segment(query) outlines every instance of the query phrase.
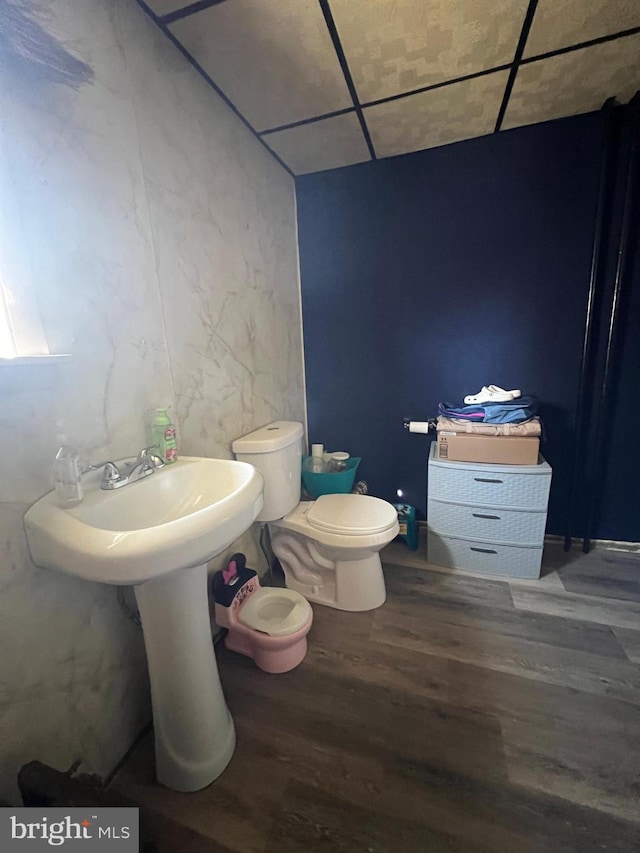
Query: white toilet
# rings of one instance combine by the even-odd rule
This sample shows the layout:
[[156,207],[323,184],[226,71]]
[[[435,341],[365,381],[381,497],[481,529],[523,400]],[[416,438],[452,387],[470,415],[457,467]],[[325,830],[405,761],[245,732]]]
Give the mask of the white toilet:
[[364,611],[373,609],[385,603],[386,593],[379,553],[399,532],[397,512],[390,503],[374,497],[349,494],[323,495],[315,501],[300,501],[301,490],[302,424],[295,422],[277,421],[232,442],[233,452],[239,460],[250,463],[260,471],[264,478],[264,507],[256,520],[269,522],[272,547],[284,570],[287,587],[302,594],[310,601],[349,611]]

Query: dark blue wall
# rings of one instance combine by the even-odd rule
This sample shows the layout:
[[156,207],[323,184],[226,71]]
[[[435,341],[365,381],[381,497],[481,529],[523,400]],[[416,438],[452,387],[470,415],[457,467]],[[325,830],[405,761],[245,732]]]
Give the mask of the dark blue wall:
[[[393,501],[398,487],[425,517],[427,437],[404,432],[402,417],[423,420],[435,414],[439,400],[455,402],[488,382],[538,395],[547,436],[543,451],[554,469],[548,532],[563,533],[589,272],[603,127],[600,113],[515,130],[414,154],[298,178],[297,189],[307,391],[310,440],[364,457],[359,474],[369,482],[371,493]],[[618,528],[616,538],[640,538],[636,520],[635,536]]]

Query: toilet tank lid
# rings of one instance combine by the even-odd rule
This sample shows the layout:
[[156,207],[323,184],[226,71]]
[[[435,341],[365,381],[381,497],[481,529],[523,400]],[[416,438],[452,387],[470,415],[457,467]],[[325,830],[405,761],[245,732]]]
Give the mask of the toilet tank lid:
[[276,451],[286,447],[299,440],[303,434],[303,428],[301,423],[288,421],[277,421],[257,429],[250,433],[233,441],[232,448],[234,454],[245,453],[267,453]]

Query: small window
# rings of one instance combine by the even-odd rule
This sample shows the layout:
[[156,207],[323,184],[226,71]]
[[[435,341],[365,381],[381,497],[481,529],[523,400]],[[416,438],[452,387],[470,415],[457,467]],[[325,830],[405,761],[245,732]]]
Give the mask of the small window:
[[9,303],[12,295],[6,290],[0,278],[0,358],[9,359],[17,357],[18,353],[10,320]]
[[[75,89],[93,80],[93,71],[86,63],[69,53],[62,43],[42,26],[32,3],[0,0],[2,35],[0,47],[0,76],[10,89],[15,84],[20,92],[22,86],[65,85]],[[45,336],[27,254],[17,250],[4,234],[9,230],[3,227],[0,215],[0,361],[1,365],[43,363],[68,356],[51,354]],[[0,162],[1,177],[6,180],[5,164]],[[1,198],[3,217],[7,206]],[[6,189],[4,179],[0,184],[0,190]]]
[[26,287],[17,290],[9,288],[0,278],[0,362],[4,364],[32,362],[61,357],[50,354],[34,294]]

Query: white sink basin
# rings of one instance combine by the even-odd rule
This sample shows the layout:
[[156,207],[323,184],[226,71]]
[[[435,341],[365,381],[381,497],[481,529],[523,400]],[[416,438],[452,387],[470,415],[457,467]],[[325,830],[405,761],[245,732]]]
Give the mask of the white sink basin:
[[140,480],[113,491],[100,490],[101,471],[85,478],[85,499],[70,510],[59,507],[52,492],[33,505],[25,514],[25,526],[33,561],[40,566],[102,583],[134,585],[142,622],[151,685],[158,780],[169,787],[182,792],[195,791],[211,783],[225,769],[235,749],[235,731],[220,685],[212,640],[208,604],[207,561],[219,554],[252,525],[263,506],[263,477],[253,466],[239,461],[184,457]]
[[83,479],[85,499],[75,507],[66,510],[57,505],[55,493],[49,493],[32,506],[24,516],[32,558],[37,565],[71,574],[89,580],[113,584],[136,585],[176,569],[202,564],[225,549],[250,526],[262,508],[263,481],[261,475],[253,466],[239,461],[182,456],[174,463],[156,471],[152,475],[113,491],[100,490],[101,471]]

